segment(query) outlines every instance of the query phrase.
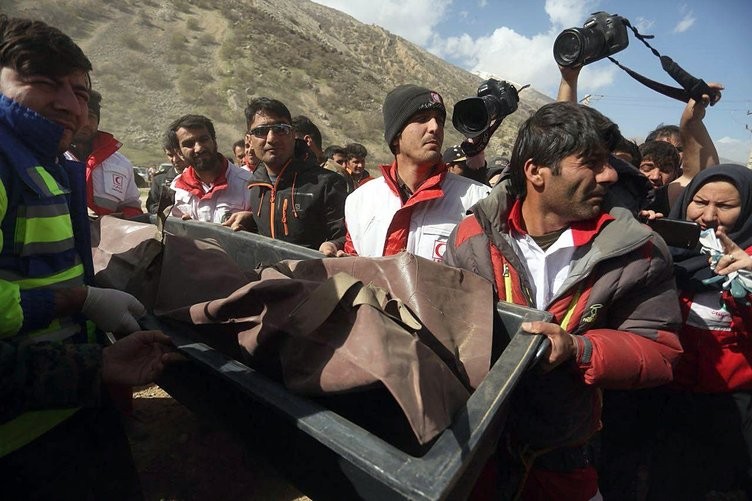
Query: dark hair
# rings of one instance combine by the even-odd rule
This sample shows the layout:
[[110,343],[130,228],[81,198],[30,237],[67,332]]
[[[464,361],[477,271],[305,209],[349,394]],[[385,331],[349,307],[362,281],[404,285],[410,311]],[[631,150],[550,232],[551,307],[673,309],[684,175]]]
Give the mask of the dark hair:
[[511,192],[521,198],[526,195],[526,178],[524,172],[525,163],[529,160],[540,166],[549,167],[556,176],[560,173],[560,161],[566,157],[574,154],[590,157],[602,156],[605,160],[608,153],[604,140],[610,128],[603,125],[607,122],[595,119],[599,116],[586,106],[567,102],[555,102],[543,106],[524,122],[519,131],[513,148],[510,162],[511,184]]
[[292,121],[291,115],[287,107],[280,101],[275,99],[264,97],[259,97],[251,100],[246,107],[244,111],[247,129],[250,130],[250,126],[256,114],[261,113],[285,118],[290,124]]
[[202,115],[187,114],[179,118],[170,124],[169,129],[175,132],[180,128],[192,129],[205,128],[209,133],[213,141],[216,141],[216,136],[214,127],[212,121],[208,118]]
[[680,128],[675,125],[665,125],[661,124],[655,129],[649,133],[645,140],[645,142],[658,140],[675,136],[681,137]]
[[678,175],[680,165],[681,161],[677,150],[672,144],[665,141],[654,140],[648,141],[639,146],[639,150],[642,157],[641,162],[649,160],[653,162],[662,170],[666,167],[670,166],[675,175]]
[[319,150],[322,149],[322,137],[319,129],[309,118],[303,115],[298,115],[292,119],[291,123],[296,133],[304,135],[309,135]]
[[70,37],[59,30],[40,21],[17,18],[9,18],[5,15],[0,15],[0,67],[8,67],[25,76],[36,75],[43,75],[57,77],[68,75],[77,70],[87,73],[87,83],[90,88],[91,84],[88,74],[92,69],[91,63],[81,49]]
[[162,139],[162,148],[167,151],[175,152],[175,151],[179,150],[179,144],[175,130],[172,130],[171,128],[164,132]]
[[323,153],[325,158],[332,159],[335,154],[348,155],[344,147],[337,145],[331,145],[326,148]]
[[234,153],[235,148],[239,147],[245,150],[245,143],[244,139],[240,139],[242,140],[235,141],[232,146],[232,149]]
[[90,89],[90,94],[88,104],[89,111],[95,114],[99,117],[101,116],[101,109],[102,95],[97,91],[93,89]]
[[363,158],[367,157],[368,152],[366,148],[362,144],[356,143],[350,143],[345,146],[346,155],[348,159],[356,157]]
[[639,168],[641,162],[642,156],[639,148],[636,142],[622,137],[621,141],[617,143],[615,148],[611,151],[616,152],[625,152],[631,155],[631,164],[636,167]]
[[624,139],[617,124],[612,121],[607,117],[597,110],[588,106],[583,106],[582,111],[591,115],[594,120],[603,144],[607,148],[609,152],[613,152],[618,144]]

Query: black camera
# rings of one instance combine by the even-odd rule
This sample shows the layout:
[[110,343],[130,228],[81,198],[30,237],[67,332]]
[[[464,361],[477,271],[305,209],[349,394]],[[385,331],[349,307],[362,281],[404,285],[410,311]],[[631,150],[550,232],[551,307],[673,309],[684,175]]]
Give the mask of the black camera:
[[601,11],[593,14],[585,22],[582,28],[571,28],[563,30],[556,38],[553,48],[554,58],[559,65],[566,67],[582,65],[586,65],[616,53],[624,49],[628,46],[627,20],[617,14],[611,15]]
[[491,124],[495,120],[502,119],[517,110],[519,98],[516,88],[507,82],[490,79],[480,85],[477,92],[477,97],[470,97],[457,102],[454,107],[452,121],[454,128],[467,137],[472,138],[482,134]]

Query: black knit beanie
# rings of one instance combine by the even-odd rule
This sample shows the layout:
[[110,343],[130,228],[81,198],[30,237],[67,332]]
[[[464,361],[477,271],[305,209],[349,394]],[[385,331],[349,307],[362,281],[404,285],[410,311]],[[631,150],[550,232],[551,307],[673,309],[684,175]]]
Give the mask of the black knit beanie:
[[412,115],[419,111],[434,109],[439,110],[446,116],[446,110],[442,98],[437,92],[412,84],[406,84],[397,87],[387,94],[383,106],[384,127],[385,133],[384,137],[389,147],[394,151],[391,143],[397,135],[404,127]]

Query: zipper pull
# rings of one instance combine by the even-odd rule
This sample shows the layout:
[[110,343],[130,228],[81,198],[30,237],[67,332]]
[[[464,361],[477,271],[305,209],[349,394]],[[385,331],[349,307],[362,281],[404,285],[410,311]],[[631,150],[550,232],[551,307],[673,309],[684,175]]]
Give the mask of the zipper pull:
[[281,219],[283,224],[284,232],[285,236],[288,236],[287,214],[288,204],[288,200],[286,197],[283,201],[282,210],[282,217]]

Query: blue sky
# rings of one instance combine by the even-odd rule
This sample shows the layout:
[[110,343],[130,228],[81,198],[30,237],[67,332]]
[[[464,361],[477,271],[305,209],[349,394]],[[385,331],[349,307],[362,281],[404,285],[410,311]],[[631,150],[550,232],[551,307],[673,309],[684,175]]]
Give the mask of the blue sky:
[[[562,29],[582,25],[590,13],[600,10],[624,16],[643,33],[656,36],[650,42],[660,53],[669,56],[691,74],[708,82],[721,82],[725,87],[722,100],[707,112],[705,123],[722,157],[745,164],[752,148],[752,124],[752,100],[752,30],[748,27],[752,16],[752,2],[748,0],[692,0],[673,2],[665,0],[444,0],[314,0],[342,11],[365,23],[378,25],[409,40],[452,63],[473,72],[493,75],[523,84],[528,83],[545,94],[555,98],[559,80],[559,72],[552,55],[553,40]],[[660,123],[678,123],[684,104],[647,89],[606,59],[584,67],[580,77],[579,98],[591,93],[591,104],[619,124],[624,135],[639,141]],[[623,64],[654,80],[673,86],[678,86],[661,68],[659,60],[630,33],[629,47],[613,57]]]

